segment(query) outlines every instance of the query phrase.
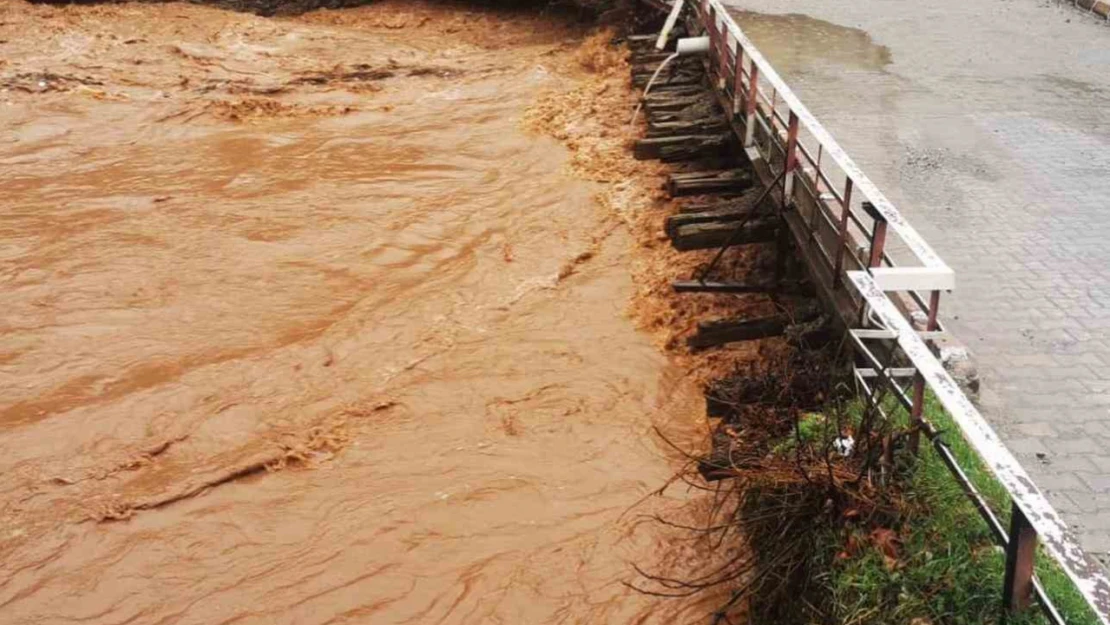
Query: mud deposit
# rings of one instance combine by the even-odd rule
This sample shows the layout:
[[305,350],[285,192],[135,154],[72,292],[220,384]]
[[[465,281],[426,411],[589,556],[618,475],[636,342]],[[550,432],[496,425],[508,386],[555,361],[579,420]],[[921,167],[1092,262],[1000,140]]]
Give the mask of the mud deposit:
[[397,2],[277,20],[183,4],[51,7],[0,0],[0,381],[0,621],[7,623],[673,623],[681,606],[629,591],[631,561],[658,567],[666,532],[637,514],[685,505],[681,491],[624,512],[666,481],[678,462],[651,430],[693,444],[703,436],[699,388],[629,318],[634,247],[616,194],[584,157],[534,127],[568,125],[551,94],[611,93],[621,85],[595,67],[615,61],[580,53],[584,32],[548,19]]

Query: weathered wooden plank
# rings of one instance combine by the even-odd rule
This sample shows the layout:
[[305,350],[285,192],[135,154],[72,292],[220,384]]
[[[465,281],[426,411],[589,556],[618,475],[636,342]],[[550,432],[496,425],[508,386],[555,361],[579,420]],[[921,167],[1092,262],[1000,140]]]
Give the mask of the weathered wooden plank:
[[722,345],[727,343],[747,341],[773,337],[782,335],[790,323],[785,316],[775,316],[754,319],[740,320],[728,320],[700,323],[696,334],[687,338],[687,345],[692,349],[702,349]]
[[[646,58],[642,56],[634,58],[630,66],[630,71],[634,74],[650,74],[655,72],[662,63],[669,55],[664,54],[657,61],[653,54]],[[670,61],[664,71],[669,71],[672,69],[698,70],[704,72],[704,68],[700,58],[687,56]]]
[[[694,349],[698,349],[720,345],[732,342],[739,342],[784,335],[798,336],[825,324],[816,320],[821,319],[821,307],[814,302],[805,302],[789,315],[784,314],[750,319],[725,319],[700,322],[696,334],[687,339],[688,346]],[[732,403],[743,403],[743,398],[731,397]]]
[[726,154],[734,138],[731,133],[726,132],[709,135],[697,135],[650,137],[638,140],[634,143],[633,150],[634,157],[639,160],[658,159],[668,162],[706,158]]
[[733,245],[740,245],[773,241],[777,234],[778,220],[765,218],[742,223],[699,223],[677,227],[670,238],[674,248],[680,251],[717,248],[722,246],[731,240]]
[[[704,74],[700,72],[697,73],[684,71],[674,72],[663,71],[656,79],[652,86],[652,91],[662,87],[687,86],[699,86],[703,84],[704,80]],[[632,86],[640,88],[645,87],[650,79],[652,75],[637,75],[632,77]]]
[[656,83],[652,88],[648,95],[661,97],[665,95],[684,95],[705,94],[705,89],[702,84],[688,85],[673,85]]
[[658,37],[658,35],[648,34],[641,35],[630,35],[626,37],[626,42],[630,49],[637,50],[645,50],[649,49],[653,50]]
[[675,98],[663,98],[656,100],[646,100],[643,107],[649,122],[658,123],[686,121],[708,117],[723,117],[723,113],[714,104],[699,97],[680,96]]
[[653,50],[647,51],[637,50],[632,52],[630,59],[630,63],[633,67],[644,66],[651,64],[657,65],[673,54],[670,52],[658,52]]
[[726,120],[721,117],[706,117],[702,119],[670,121],[657,121],[649,120],[646,135],[650,137],[695,135],[720,134],[728,132],[730,128]]
[[741,211],[751,203],[749,198],[745,195],[738,198],[728,199],[710,202],[698,202],[690,204],[684,204],[677,207],[678,213],[699,213],[712,212]]
[[672,197],[678,197],[705,194],[728,194],[739,195],[751,187],[753,183],[751,174],[745,170],[736,169],[732,170],[710,172],[676,173],[669,175],[665,188]]
[[663,230],[671,237],[679,227],[696,224],[737,222],[747,218],[752,214],[751,210],[741,210],[733,208],[729,209],[689,213],[680,213],[667,217]]
[[745,283],[691,280],[677,280],[672,283],[673,290],[677,293],[717,293],[738,294],[765,293],[778,292],[783,285],[777,285],[773,283]]

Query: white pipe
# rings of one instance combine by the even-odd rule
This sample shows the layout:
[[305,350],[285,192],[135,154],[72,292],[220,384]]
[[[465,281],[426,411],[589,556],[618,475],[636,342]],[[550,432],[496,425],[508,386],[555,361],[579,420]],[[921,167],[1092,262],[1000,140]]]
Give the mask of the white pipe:
[[700,37],[691,37],[678,39],[676,43],[676,54],[682,56],[708,53],[710,49],[710,39],[707,35]]

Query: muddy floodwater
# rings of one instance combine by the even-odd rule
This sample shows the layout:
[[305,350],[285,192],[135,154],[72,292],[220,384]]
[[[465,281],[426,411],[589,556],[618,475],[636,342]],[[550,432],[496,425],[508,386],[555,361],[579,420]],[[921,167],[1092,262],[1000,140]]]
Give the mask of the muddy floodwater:
[[557,21],[397,2],[275,20],[184,4],[52,7],[0,0],[0,615],[3,623],[669,623],[669,605],[626,589],[632,562],[651,562],[667,537],[626,510],[670,477],[677,463],[652,428],[678,439],[698,435],[699,389],[629,320],[630,234],[595,199],[603,184],[574,175],[565,146],[525,127],[525,114],[541,95],[595,79],[571,60],[585,32]]

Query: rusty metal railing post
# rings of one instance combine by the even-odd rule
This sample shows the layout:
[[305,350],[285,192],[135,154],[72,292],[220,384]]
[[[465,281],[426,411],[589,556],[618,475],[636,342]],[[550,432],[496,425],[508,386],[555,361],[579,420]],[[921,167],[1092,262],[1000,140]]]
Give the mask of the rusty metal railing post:
[[799,119],[795,112],[791,111],[788,118],[787,137],[785,149],[784,178],[784,186],[783,207],[788,206],[791,202],[792,197],[795,173],[798,164],[797,153],[797,146],[799,127]]
[[862,203],[863,210],[874,220],[874,224],[871,234],[868,268],[875,268],[881,266],[885,244],[888,224],[885,218],[874,206],[871,202],[866,201]]
[[[707,21],[706,25],[708,33],[710,49],[708,56],[708,62],[710,78],[713,79],[714,65],[719,65],[721,56],[718,49],[720,44],[720,40],[717,22],[716,9],[710,5],[707,15]],[[717,75],[721,75],[724,71],[718,66]],[[712,84],[716,85],[718,81],[714,80]]]
[[[870,247],[867,265],[868,270],[881,266],[887,231],[887,222],[885,218],[874,206],[870,201],[864,201],[861,205],[862,209],[874,220],[870,238]],[[860,309],[860,323],[862,327],[866,327],[867,321],[866,317],[867,305]]]
[[741,112],[743,88],[743,48],[739,41],[736,45],[735,60],[733,82],[733,103],[732,116],[734,117]]
[[717,30],[719,40],[717,50],[719,57],[719,65],[717,77],[715,85],[717,89],[722,91],[726,89],[728,73],[729,46],[728,45],[729,41],[728,32],[726,26],[722,23],[720,28]]
[[843,259],[847,245],[848,237],[848,226],[851,208],[851,199],[853,183],[851,178],[846,178],[842,204],[842,210],[838,226],[838,241],[835,259],[833,277],[833,288],[835,289],[840,287],[842,283]]
[[[908,443],[909,450],[916,456],[919,452],[920,440],[920,433],[923,423],[922,418],[924,409],[925,393],[925,379],[918,371],[914,377],[913,401],[911,413],[911,423],[912,427]],[[936,331],[940,296],[940,291],[935,290],[930,293],[929,309],[927,313],[927,319],[925,327],[926,332]],[[927,344],[932,345],[931,339]]]
[[1015,502],[1012,509],[1008,542],[1006,546],[1006,556],[1003,592],[1003,607],[1005,612],[1012,614],[1022,611],[1030,605],[1032,599],[1034,563],[1038,535],[1024,513]]
[[749,76],[749,87],[746,104],[745,130],[744,145],[745,148],[751,147],[754,142],[754,133],[756,109],[758,104],[758,92],[759,70],[758,65],[753,62],[750,69]]

